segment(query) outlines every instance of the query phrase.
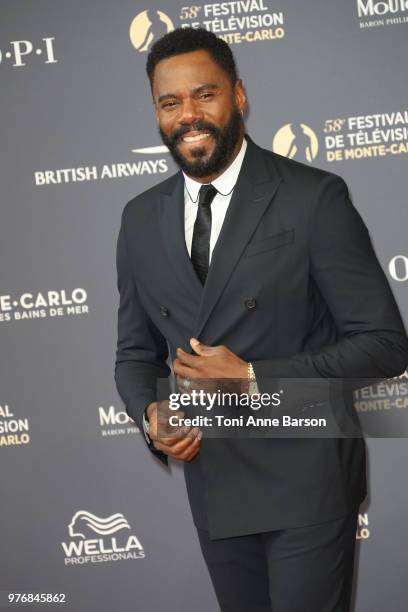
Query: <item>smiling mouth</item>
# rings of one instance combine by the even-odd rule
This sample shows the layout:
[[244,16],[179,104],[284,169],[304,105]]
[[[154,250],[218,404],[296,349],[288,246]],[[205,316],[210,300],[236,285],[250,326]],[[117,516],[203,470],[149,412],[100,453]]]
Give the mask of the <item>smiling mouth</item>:
[[202,133],[192,134],[189,133],[181,137],[181,141],[188,143],[193,143],[202,141],[206,139],[212,135],[208,132],[200,132]]

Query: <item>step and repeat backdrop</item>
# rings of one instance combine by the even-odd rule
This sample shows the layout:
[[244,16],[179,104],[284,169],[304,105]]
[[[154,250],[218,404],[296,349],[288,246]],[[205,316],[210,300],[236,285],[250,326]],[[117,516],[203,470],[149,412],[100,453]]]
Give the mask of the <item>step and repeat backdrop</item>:
[[[1,505],[0,592],[31,593],[33,607],[61,606],[77,612],[148,611],[207,612],[218,609],[201,555],[186,496],[182,469],[174,463],[168,472],[147,450],[141,434],[125,412],[114,383],[117,305],[115,252],[121,212],[127,201],[177,170],[159,137],[144,63],[153,40],[176,27],[204,26],[225,39],[233,49],[249,100],[247,131],[259,145],[292,158],[340,174],[348,183],[355,205],[367,223],[377,254],[407,323],[408,319],[408,240],[407,236],[408,112],[407,59],[408,47],[408,0],[237,0],[190,5],[184,0],[173,0],[157,4],[126,0],[51,1],[3,0],[0,7],[1,193],[0,253],[1,279],[0,296],[1,372],[0,405]],[[360,513],[357,542],[355,609],[361,612],[406,612],[408,591],[406,586],[407,530],[406,468],[408,452],[403,430],[396,426],[388,437],[368,437],[370,494]],[[408,378],[407,373],[358,398],[357,409],[361,414],[386,414],[390,422],[408,422]]]

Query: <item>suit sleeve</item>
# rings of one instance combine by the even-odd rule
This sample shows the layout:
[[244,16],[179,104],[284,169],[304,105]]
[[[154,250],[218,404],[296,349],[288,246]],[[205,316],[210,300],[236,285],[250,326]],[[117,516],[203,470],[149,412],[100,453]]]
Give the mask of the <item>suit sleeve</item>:
[[408,362],[408,341],[398,309],[387,280],[375,255],[367,229],[359,214],[350,201],[347,186],[340,177],[329,175],[322,183],[315,198],[311,216],[309,242],[310,272],[335,321],[338,341],[317,351],[299,353],[287,358],[252,362],[257,379],[262,389],[261,378],[314,378],[318,377],[366,379],[375,378],[388,378],[402,374]]
[[[130,265],[127,247],[125,223],[126,211],[126,206],[122,214],[121,225],[118,237],[116,254],[117,274],[117,285],[119,293],[119,301],[117,325],[117,347],[115,365],[115,380],[118,392],[124,403],[128,414],[132,418],[143,434],[143,415],[146,408],[150,403],[157,400],[157,380],[168,378],[170,370],[166,362],[168,355],[168,348],[166,340],[153,323],[142,306]],[[144,437],[150,449],[163,463],[167,464],[167,456],[156,448]]]

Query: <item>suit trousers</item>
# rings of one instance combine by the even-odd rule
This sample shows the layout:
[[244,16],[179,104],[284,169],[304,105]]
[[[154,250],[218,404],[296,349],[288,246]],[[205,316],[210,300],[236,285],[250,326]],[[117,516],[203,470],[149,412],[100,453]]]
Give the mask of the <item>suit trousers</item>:
[[353,580],[354,557],[358,514],[357,510],[340,519],[303,527],[286,529],[216,540],[210,540],[207,530],[198,529],[199,541],[221,611],[226,612],[349,612]]

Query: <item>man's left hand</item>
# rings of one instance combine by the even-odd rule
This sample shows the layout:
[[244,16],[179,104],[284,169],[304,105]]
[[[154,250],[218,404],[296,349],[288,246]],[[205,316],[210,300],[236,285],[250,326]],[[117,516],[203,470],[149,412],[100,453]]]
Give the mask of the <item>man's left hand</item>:
[[247,379],[247,363],[235,354],[224,345],[212,346],[208,346],[200,342],[196,338],[191,338],[190,343],[196,355],[189,354],[180,348],[177,349],[177,357],[173,363],[174,372],[180,385],[185,378],[191,380],[200,379],[218,379],[222,378],[235,379]]

